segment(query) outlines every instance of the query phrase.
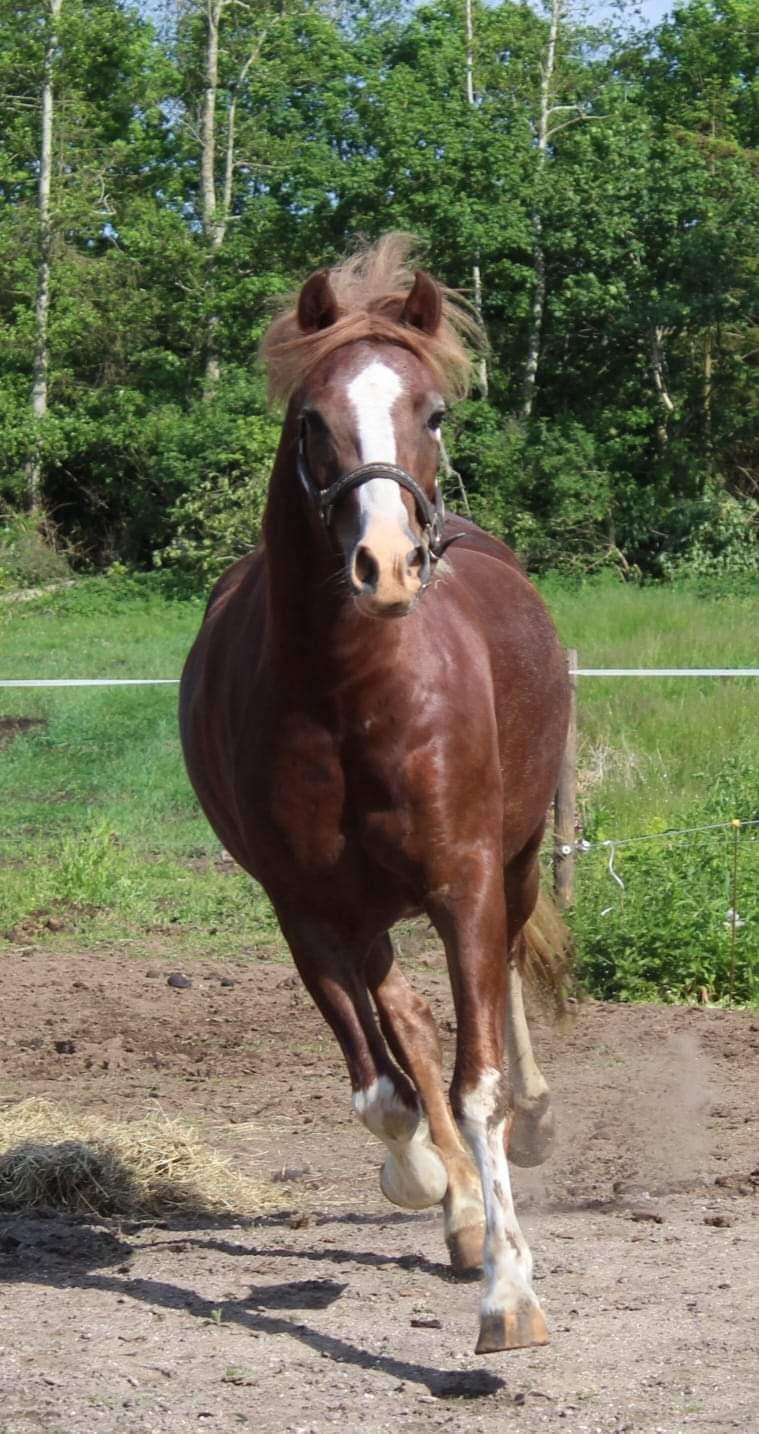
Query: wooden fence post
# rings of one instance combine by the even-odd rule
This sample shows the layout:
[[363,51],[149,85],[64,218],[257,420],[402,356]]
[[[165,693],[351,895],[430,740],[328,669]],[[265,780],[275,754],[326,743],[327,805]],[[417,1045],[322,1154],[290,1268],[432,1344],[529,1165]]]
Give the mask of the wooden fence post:
[[566,654],[570,676],[570,715],[566,742],[554,804],[554,841],[553,874],[555,898],[560,909],[565,909],[573,903],[575,886],[576,800],[577,775],[576,768],[577,740],[577,650],[569,649]]

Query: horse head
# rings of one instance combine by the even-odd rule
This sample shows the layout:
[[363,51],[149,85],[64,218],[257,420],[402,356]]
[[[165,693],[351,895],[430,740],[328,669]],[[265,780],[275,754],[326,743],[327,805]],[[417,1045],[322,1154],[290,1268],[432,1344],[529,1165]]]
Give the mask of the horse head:
[[[440,554],[443,507],[437,483],[445,402],[434,377],[421,358],[403,343],[403,329],[413,329],[417,338],[436,335],[442,320],[442,296],[438,284],[424,272],[417,272],[413,286],[394,319],[401,343],[361,337],[345,342],[317,362],[292,399],[298,431],[298,475],[306,498],[340,555],[347,584],[359,608],[369,616],[394,617],[406,614],[430,579],[432,567]],[[328,271],[313,274],[300,291],[297,307],[298,324],[304,334],[323,334],[338,321],[339,311]]]

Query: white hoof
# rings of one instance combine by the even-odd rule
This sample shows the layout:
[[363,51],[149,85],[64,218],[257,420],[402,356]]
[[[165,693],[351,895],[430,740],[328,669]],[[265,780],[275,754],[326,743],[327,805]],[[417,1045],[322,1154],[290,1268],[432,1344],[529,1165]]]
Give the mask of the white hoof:
[[387,1155],[380,1174],[380,1183],[383,1194],[392,1203],[406,1209],[424,1209],[443,1202],[448,1186],[448,1176],[443,1160],[432,1143],[414,1140],[400,1156],[392,1152]]

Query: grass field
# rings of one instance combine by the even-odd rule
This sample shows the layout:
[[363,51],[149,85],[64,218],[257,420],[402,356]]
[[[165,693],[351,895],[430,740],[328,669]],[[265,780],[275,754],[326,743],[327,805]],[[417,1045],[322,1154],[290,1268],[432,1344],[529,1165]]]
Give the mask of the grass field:
[[[759,679],[581,679],[578,696],[581,782],[584,812],[595,832],[601,823],[609,835],[624,837],[662,822],[677,826],[710,789],[724,818],[748,814],[732,809],[732,788],[721,781],[726,769],[735,763],[759,777]],[[693,591],[615,585],[570,589],[548,581],[542,587],[566,645],[577,648],[580,666],[658,667],[759,666],[759,597],[708,598]]]
[[[15,736],[7,724],[0,756],[0,802],[2,806],[0,928],[14,940],[61,945],[106,942],[136,955],[163,945],[180,954],[243,951],[278,939],[267,903],[252,883],[220,860],[219,845],[199,812],[182,768],[176,732],[175,688],[0,692],[0,719],[37,718],[41,723]],[[586,838],[619,839],[672,827],[759,817],[759,680],[580,679],[580,812]],[[581,966],[594,990],[611,995],[725,993],[731,959],[736,966],[735,993],[743,999],[759,998],[759,848],[754,827],[740,832],[737,907],[744,921],[733,949],[724,918],[731,901],[734,834],[728,832],[619,848],[614,865],[625,881],[624,894],[607,871],[608,848],[580,858],[576,923]],[[32,602],[0,604],[0,677],[176,676],[202,616],[202,600],[174,600],[149,579],[93,579]],[[759,596],[709,599],[690,591],[607,585],[572,588],[550,581],[542,585],[566,645],[578,648],[581,666],[759,665]]]
[[[43,718],[45,723],[6,743],[0,755],[0,794],[4,815],[1,847],[0,928],[15,930],[18,937],[68,944],[116,940],[136,954],[167,942],[172,949],[208,952],[244,949],[275,936],[275,926],[265,899],[252,883],[219,861],[219,845],[199,811],[181,764],[176,721],[176,687],[114,689],[8,690],[0,692],[1,716]],[[39,601],[3,605],[0,611],[0,646],[4,676],[176,677],[202,617],[203,601],[173,601],[148,582],[92,580]],[[50,917],[64,928],[51,934],[45,924]]]

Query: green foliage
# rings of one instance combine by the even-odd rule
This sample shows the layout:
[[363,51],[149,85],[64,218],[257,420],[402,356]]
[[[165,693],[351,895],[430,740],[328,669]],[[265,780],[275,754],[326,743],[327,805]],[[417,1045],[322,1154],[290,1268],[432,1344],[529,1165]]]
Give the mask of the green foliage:
[[[658,999],[754,1002],[759,998],[759,825],[738,829],[735,883],[734,862],[735,831],[727,825],[721,830],[640,841],[594,850],[580,858],[573,926],[579,947],[578,978],[597,998],[622,1000]],[[678,826],[693,827],[729,822],[735,817],[759,824],[759,784],[754,764],[729,759],[711,776],[709,799],[681,812]],[[602,822],[591,819],[585,833],[593,841],[608,841],[611,836]],[[670,824],[662,817],[649,828],[663,833]],[[739,916],[733,941],[732,909]],[[614,882],[608,862],[625,888]]]
[[[175,687],[3,692],[3,717],[35,716],[43,723],[6,741],[0,766],[0,799],[5,817],[0,842],[0,930],[66,944],[117,940],[133,950],[163,942],[172,950],[202,943],[204,950],[237,951],[251,942],[277,939],[271,911],[261,891],[246,877],[219,861],[219,845],[200,813],[183,768],[177,732]],[[17,676],[129,675],[171,677],[177,675],[202,616],[200,600],[175,599],[162,575],[117,575],[78,582],[75,587],[28,602],[0,607],[0,637],[5,669]],[[51,933],[45,924],[51,917],[63,925],[60,934]]]
[[8,511],[4,515],[0,514],[0,592],[60,582],[70,578],[71,570],[67,559],[55,546],[55,536],[51,529],[41,530],[38,522],[25,515]]
[[[46,0],[29,0],[4,15],[0,76],[0,502],[22,510],[31,455],[41,457],[45,509],[83,562],[176,566],[185,580],[206,584],[226,559],[255,541],[276,429],[263,400],[255,353],[275,296],[364,236],[398,225],[417,232],[428,265],[449,283],[470,290],[475,260],[482,274],[484,315],[491,343],[488,399],[476,393],[452,421],[449,445],[476,517],[514,542],[534,569],[595,570],[609,561],[649,574],[753,569],[759,412],[757,358],[759,188],[756,30],[750,0],[689,0],[652,32],[592,27],[567,15],[560,28],[549,147],[540,163],[535,143],[547,21],[527,5],[474,5],[474,106],[466,101],[466,45],[460,5],[444,0],[409,8],[379,1],[346,10],[304,4],[224,7],[220,31],[215,177],[221,240],[210,245],[199,190],[208,11],[192,0],[160,34],[127,0],[63,0],[53,79],[55,109],[48,417],[33,421],[30,406],[38,252],[39,95],[45,42]],[[535,407],[527,423],[519,415],[535,283],[536,217],[547,284]],[[221,369],[218,384],[208,381],[210,330]]]
[[123,886],[124,879],[120,870],[116,848],[117,838],[101,823],[96,823],[85,832],[69,836],[63,843],[58,864],[52,876],[50,899],[56,905],[60,903],[67,907],[101,907],[119,904],[124,895]]
[[199,590],[206,589],[234,559],[253,548],[259,537],[270,470],[279,436],[279,424],[266,410],[260,388],[241,373],[228,372],[222,390],[187,414],[164,414],[157,433],[154,462],[159,488],[177,495],[167,515],[168,541],[154,552],[154,565],[173,568],[185,583]]
[[664,575],[674,580],[712,578],[732,582],[734,592],[736,579],[748,584],[759,582],[759,502],[749,497],[739,502],[724,490],[707,490],[706,516],[690,533],[687,549],[674,559],[661,558]]
[[[593,848],[577,860],[577,900],[571,920],[577,937],[579,975],[588,990],[597,997],[695,999],[703,986],[713,998],[724,999],[729,984],[730,934],[724,923],[732,903],[732,830],[626,844],[626,839],[667,830],[758,817],[759,795],[755,737],[759,688],[756,679],[580,679],[578,701],[578,783],[581,836],[592,841],[620,841],[618,847]],[[608,573],[590,577],[553,574],[540,585],[566,645],[578,648],[581,665],[635,667],[756,666],[756,628],[759,617],[759,585],[716,579],[640,586]],[[745,923],[736,932],[735,999],[759,1001],[759,826],[740,831],[736,909]],[[613,854],[613,867],[626,885],[622,893],[607,868]]]

